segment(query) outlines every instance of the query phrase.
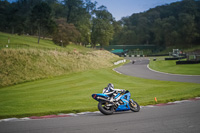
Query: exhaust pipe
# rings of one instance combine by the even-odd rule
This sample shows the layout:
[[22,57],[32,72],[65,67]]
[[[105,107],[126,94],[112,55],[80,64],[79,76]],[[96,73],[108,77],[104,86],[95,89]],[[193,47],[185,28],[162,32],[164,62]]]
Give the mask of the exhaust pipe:
[[98,101],[100,99],[101,100],[103,100],[109,102],[111,101],[102,97],[97,97]]

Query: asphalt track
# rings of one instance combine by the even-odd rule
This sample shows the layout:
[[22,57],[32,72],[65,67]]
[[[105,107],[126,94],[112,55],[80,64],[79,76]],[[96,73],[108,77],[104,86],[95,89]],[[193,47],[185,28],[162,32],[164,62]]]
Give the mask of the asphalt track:
[[182,75],[170,74],[158,72],[151,70],[147,67],[149,63],[149,62],[148,58],[144,58],[146,57],[142,58],[126,58],[133,61],[135,61],[135,63],[133,65],[132,62],[129,63],[115,69],[114,70],[120,73],[131,76],[144,78],[147,79],[153,79],[167,81],[185,82],[198,83],[200,83],[200,74],[199,76],[187,75]]
[[134,113],[136,112],[123,112],[115,113],[112,115],[106,116],[100,113],[91,114],[72,117],[55,118],[47,119],[30,120],[20,121],[0,122],[0,133],[113,133],[111,132],[120,133],[200,133],[200,100],[195,101],[189,101],[173,105],[162,106],[150,107],[143,107],[140,112]]

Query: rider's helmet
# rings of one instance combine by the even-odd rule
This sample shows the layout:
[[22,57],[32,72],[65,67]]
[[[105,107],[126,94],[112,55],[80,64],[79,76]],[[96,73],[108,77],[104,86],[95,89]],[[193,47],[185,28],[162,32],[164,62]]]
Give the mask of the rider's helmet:
[[114,85],[111,83],[109,83],[107,87],[110,89],[108,90],[114,90]]
[[112,91],[114,90],[114,85],[111,83],[109,83],[107,87],[103,89],[103,93],[113,92]]

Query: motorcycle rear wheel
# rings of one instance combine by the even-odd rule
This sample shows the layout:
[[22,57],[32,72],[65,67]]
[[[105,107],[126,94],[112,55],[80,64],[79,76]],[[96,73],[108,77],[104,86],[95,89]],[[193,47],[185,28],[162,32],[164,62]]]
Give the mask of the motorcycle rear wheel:
[[108,106],[110,107],[106,106],[106,103],[104,102],[100,102],[99,101],[98,106],[99,111],[105,115],[109,115],[113,114],[114,110],[114,107],[112,106]]
[[140,111],[140,107],[139,104],[131,99],[130,101],[129,99],[129,104],[131,111],[135,112],[139,112]]

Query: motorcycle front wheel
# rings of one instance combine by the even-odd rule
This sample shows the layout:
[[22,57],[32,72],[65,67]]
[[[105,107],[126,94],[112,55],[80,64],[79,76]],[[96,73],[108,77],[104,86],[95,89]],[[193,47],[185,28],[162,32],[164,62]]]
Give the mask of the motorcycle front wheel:
[[140,108],[139,104],[131,99],[130,101],[129,99],[129,104],[131,111],[135,112],[139,112]]
[[106,106],[107,103],[105,102],[100,102],[99,101],[98,106],[99,111],[105,115],[109,115],[113,114],[114,111],[114,107],[112,106]]

